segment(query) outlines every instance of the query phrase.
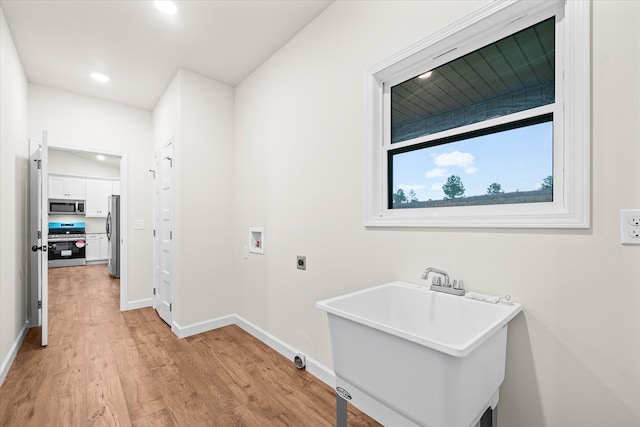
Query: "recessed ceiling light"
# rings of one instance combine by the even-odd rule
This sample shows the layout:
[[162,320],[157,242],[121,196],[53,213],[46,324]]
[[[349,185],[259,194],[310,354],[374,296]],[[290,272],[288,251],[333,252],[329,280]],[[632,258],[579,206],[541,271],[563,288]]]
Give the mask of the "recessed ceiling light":
[[101,73],[93,72],[95,73],[91,73],[91,77],[96,81],[102,83],[106,83],[110,80],[109,77]]
[[101,161],[104,161],[105,160],[105,156],[100,154],[96,155],[96,158]]
[[418,76],[419,79],[424,79],[428,78],[432,75],[432,71],[428,71]]
[[156,8],[163,13],[168,15],[172,15],[176,14],[177,10],[177,8],[175,4],[171,1],[165,0],[155,0],[154,3]]

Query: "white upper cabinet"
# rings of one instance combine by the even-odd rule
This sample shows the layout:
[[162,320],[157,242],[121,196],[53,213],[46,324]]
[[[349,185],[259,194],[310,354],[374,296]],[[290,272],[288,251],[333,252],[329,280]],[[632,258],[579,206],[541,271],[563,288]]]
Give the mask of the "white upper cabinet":
[[85,200],[85,179],[65,176],[49,175],[49,199],[62,199]]
[[85,216],[90,217],[107,217],[108,211],[108,198],[112,193],[112,180],[92,179],[86,179],[86,189],[85,212]]

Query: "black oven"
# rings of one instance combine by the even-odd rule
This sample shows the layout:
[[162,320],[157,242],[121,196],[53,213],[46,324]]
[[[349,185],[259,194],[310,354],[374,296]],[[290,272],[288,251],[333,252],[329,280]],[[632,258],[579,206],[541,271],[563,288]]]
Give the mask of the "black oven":
[[48,267],[54,267],[86,265],[86,246],[85,223],[81,222],[69,223],[49,222],[48,249]]
[[48,252],[49,267],[84,265],[86,264],[86,242],[84,236],[80,236],[76,237],[71,237],[66,240],[59,241],[58,239],[49,239]]

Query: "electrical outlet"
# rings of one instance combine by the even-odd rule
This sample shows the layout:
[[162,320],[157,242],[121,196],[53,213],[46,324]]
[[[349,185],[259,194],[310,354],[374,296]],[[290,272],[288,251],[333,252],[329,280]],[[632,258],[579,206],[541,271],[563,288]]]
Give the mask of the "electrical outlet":
[[306,270],[306,256],[297,256],[297,269],[302,270]]
[[640,210],[621,210],[620,213],[621,235],[621,244],[640,245]]

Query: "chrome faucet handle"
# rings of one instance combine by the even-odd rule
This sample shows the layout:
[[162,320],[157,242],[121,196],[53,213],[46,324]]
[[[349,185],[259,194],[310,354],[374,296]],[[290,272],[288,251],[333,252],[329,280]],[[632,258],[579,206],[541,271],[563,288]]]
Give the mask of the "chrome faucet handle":
[[463,290],[464,288],[464,284],[462,280],[454,279],[453,284],[453,289],[459,290]]
[[432,285],[435,286],[442,286],[441,276],[434,276],[432,279]]

